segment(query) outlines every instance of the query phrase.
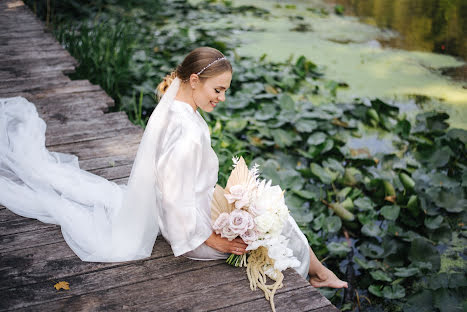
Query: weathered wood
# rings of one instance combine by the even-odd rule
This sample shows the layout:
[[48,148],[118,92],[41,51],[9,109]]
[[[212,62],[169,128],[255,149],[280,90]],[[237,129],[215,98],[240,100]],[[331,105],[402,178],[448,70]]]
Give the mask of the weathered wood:
[[[67,298],[104,290],[111,291],[117,287],[128,286],[124,289],[131,288],[135,285],[148,281],[159,281],[175,275],[177,280],[185,280],[192,274],[182,274],[184,273],[195,272],[200,270],[211,271],[219,265],[219,261],[195,261],[182,257],[161,257],[163,258],[147,259],[131,262],[124,262],[119,265],[114,263],[105,265],[99,269],[93,271],[80,273],[79,275],[72,275],[60,278],[66,279],[70,284],[72,291],[68,292],[58,293],[53,287],[57,278],[52,276],[37,283],[23,285],[12,288],[4,289],[0,294],[0,301],[10,309],[24,308],[33,305],[53,302],[58,299]],[[167,282],[163,284],[159,284],[157,288],[168,288]],[[72,311],[81,309],[76,306],[69,309]],[[145,290],[148,295],[153,290]],[[236,280],[242,275],[236,274]],[[228,266],[220,261],[222,266]],[[100,264],[92,264],[97,267]],[[27,298],[24,294],[28,294]]]
[[[53,302],[53,307],[58,310],[66,308],[77,309],[84,306],[86,310],[121,310],[126,309],[142,311],[213,311],[244,302],[246,298],[257,298],[259,309],[256,311],[270,311],[269,303],[264,298],[261,291],[252,292],[249,288],[248,283],[244,269],[233,268],[222,263],[213,267],[196,270],[183,274],[136,283],[131,285],[104,291],[100,291]],[[290,271],[286,271],[286,283],[283,289],[278,290],[278,295],[305,286],[287,282],[296,278],[296,274]],[[44,305],[34,306],[40,309]]]
[[22,233],[31,231],[35,231],[39,229],[50,228],[55,228],[55,225],[43,223],[33,219],[21,217],[22,218],[14,218],[11,220],[7,220],[0,223],[0,237],[2,236]]
[[140,137],[143,131],[132,126],[127,126],[129,127],[118,129],[114,129],[113,131],[109,129],[100,132],[84,131],[82,133],[74,134],[65,134],[59,137],[52,137],[46,141],[46,146],[54,146],[62,144],[66,144],[83,142],[87,141],[105,139],[110,138],[114,138],[119,136],[123,136],[132,135]]
[[119,185],[127,185],[129,180],[129,178],[127,177],[125,178],[111,180],[115,183]]
[[[25,218],[16,214],[15,214],[9,210],[2,206],[0,206],[0,223],[3,222],[8,222],[10,221],[23,219]],[[0,225],[0,230],[1,228],[1,223]],[[0,232],[1,234],[1,229]]]
[[129,150],[136,149],[140,141],[140,137],[136,137],[132,134],[130,135],[125,135],[109,138],[80,142],[72,144],[66,144],[54,146],[50,146],[49,150],[58,152],[74,154],[83,160],[97,157],[101,157],[119,155],[126,155]]
[[[89,171],[90,170],[104,169],[106,168],[120,166],[129,165],[133,164],[136,155],[136,151],[133,150],[133,153],[129,154],[116,156],[95,158],[84,160],[80,160],[79,163],[81,169]],[[0,214],[0,222],[1,220],[1,212]]]
[[[319,311],[324,312],[339,311],[331,305],[329,301],[316,290],[309,285],[305,286],[285,292],[278,292],[274,297],[276,311]],[[264,304],[265,298],[258,298],[258,299],[240,303],[221,309],[213,309],[212,311],[232,312],[237,311],[261,311],[265,308]]]
[[[0,290],[43,282],[43,281],[65,279],[69,277],[113,268],[117,268],[128,265],[141,265],[145,261],[152,259],[154,260],[170,256],[174,260],[170,245],[163,239],[160,236],[156,242],[154,250],[151,256],[145,259],[136,261],[103,263],[89,262],[81,261],[71,250],[66,244],[55,244],[47,245],[34,249],[42,254],[43,258],[38,258],[29,251],[19,256],[11,253],[4,256],[0,259],[0,266],[9,269],[0,273]],[[56,256],[53,257],[47,256],[44,251]],[[57,247],[62,249],[56,249]]]
[[44,75],[43,77],[26,78],[4,79],[0,87],[0,94],[5,93],[21,92],[39,90],[48,88],[70,82],[70,79],[65,76],[59,77],[57,77],[54,73],[51,78]]
[[129,177],[132,168],[132,164],[128,164],[130,165],[118,166],[94,170],[90,171],[95,174],[103,177],[110,180],[125,178]]
[[63,240],[60,230],[59,226],[52,226],[46,225],[45,227],[37,230],[0,236],[0,255],[10,252],[22,249],[25,249],[36,246],[40,246],[58,242]]
[[34,45],[25,45],[27,44],[19,45],[1,45],[0,43],[0,55],[9,54],[20,53],[24,53],[38,51],[44,52],[49,51],[53,52],[54,51],[58,51],[63,50],[63,47],[58,44],[54,44],[52,45],[45,43],[38,43]]

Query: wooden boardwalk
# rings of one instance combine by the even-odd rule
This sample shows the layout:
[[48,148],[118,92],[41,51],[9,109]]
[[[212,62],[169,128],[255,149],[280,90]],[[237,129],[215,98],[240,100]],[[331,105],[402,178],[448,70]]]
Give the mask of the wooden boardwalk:
[[[261,291],[251,291],[244,270],[231,267],[221,261],[193,261],[183,257],[174,257],[168,244],[160,236],[151,257],[143,260],[120,263],[92,263],[80,261],[63,240],[59,227],[15,215],[0,205],[0,310],[53,311],[135,310],[142,311],[270,311],[269,304],[264,298]],[[58,43],[45,27],[21,1],[0,0],[0,97],[22,96],[35,103],[41,117],[47,122],[46,143],[49,150],[75,154],[79,157],[82,168],[118,183],[126,183],[142,132],[140,128],[132,125],[123,112],[104,113],[114,102],[100,87],[83,80],[71,81],[66,75],[74,70],[77,62]],[[294,271],[289,269],[285,274],[285,287],[276,294],[275,300],[277,311],[339,311]],[[70,290],[56,290],[53,285],[61,280],[69,282]]]

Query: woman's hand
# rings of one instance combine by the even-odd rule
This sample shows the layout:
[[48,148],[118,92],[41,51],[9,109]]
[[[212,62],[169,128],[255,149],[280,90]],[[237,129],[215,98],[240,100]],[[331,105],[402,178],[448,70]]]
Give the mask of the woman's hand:
[[236,238],[231,241],[230,242],[227,238],[223,238],[219,235],[213,232],[209,238],[205,242],[208,246],[222,252],[227,253],[232,253],[237,255],[241,255],[246,253],[246,249],[247,245],[241,238]]

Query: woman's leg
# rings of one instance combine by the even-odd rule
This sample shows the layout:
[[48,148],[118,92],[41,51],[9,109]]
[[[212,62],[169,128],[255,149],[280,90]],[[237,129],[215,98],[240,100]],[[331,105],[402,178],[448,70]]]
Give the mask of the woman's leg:
[[317,258],[310,246],[310,263],[309,270],[310,284],[315,287],[347,288],[348,286],[347,282],[341,280],[331,271],[322,264]]

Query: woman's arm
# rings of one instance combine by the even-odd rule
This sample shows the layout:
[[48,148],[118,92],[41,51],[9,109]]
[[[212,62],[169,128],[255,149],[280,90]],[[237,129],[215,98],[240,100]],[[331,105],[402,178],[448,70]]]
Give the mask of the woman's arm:
[[230,242],[227,238],[223,238],[219,235],[213,232],[209,238],[205,242],[206,245],[212,248],[225,253],[232,253],[237,255],[241,255],[246,253],[247,244],[245,244],[241,238],[236,238],[231,241]]

